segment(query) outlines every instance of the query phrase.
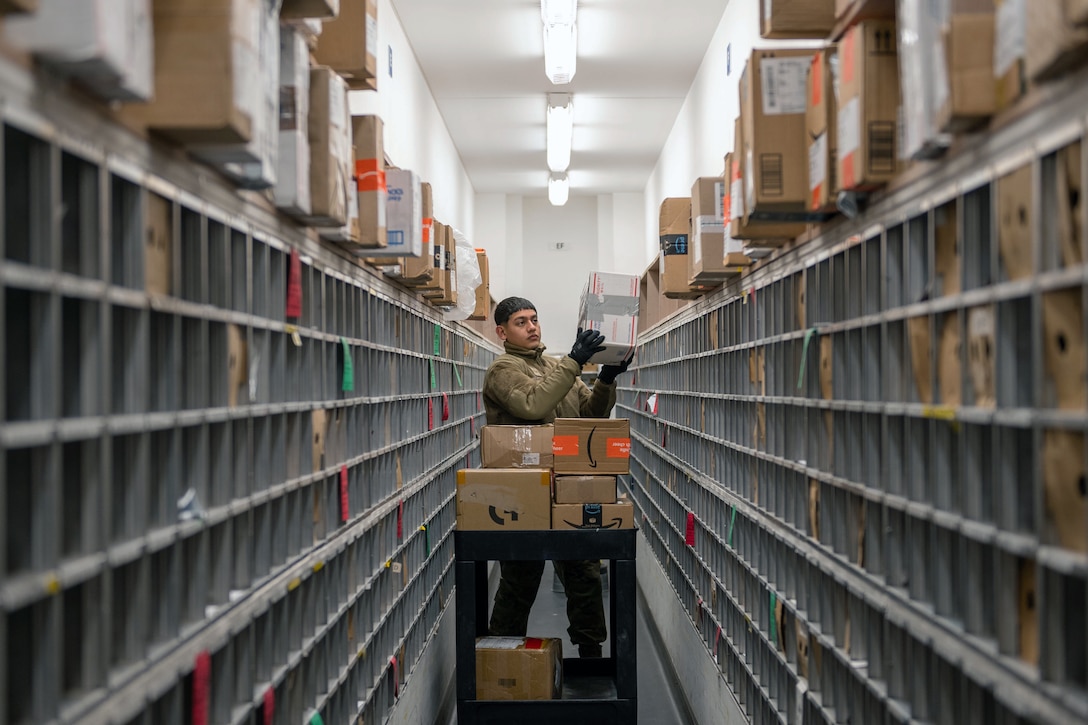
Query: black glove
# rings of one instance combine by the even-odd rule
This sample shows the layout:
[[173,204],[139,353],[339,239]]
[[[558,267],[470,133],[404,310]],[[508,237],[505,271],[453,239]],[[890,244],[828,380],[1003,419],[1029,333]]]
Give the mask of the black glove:
[[579,329],[575,342],[569,354],[570,357],[577,362],[580,366],[584,366],[594,354],[605,349],[602,344],[605,339],[604,335],[595,330],[589,329],[585,330]]
[[627,371],[631,362],[632,358],[628,357],[617,365],[603,365],[598,375],[598,380],[606,384],[610,384],[614,383],[617,376]]

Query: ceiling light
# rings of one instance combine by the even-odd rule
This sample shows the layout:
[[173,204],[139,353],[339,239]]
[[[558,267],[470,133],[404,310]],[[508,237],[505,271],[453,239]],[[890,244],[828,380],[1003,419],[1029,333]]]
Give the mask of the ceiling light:
[[546,131],[547,143],[547,160],[548,168],[554,172],[563,172],[569,167],[571,154],[573,115],[573,106],[570,94],[549,94],[548,102]]
[[541,11],[542,19],[545,25],[574,25],[577,7],[577,0],[541,0]]
[[576,57],[577,35],[576,25],[549,25],[545,24],[543,32],[545,53],[545,71],[547,76],[553,84],[560,85],[570,83],[576,72]]
[[567,174],[554,174],[550,176],[548,184],[548,197],[551,204],[557,206],[562,206],[567,202],[569,194],[569,180]]

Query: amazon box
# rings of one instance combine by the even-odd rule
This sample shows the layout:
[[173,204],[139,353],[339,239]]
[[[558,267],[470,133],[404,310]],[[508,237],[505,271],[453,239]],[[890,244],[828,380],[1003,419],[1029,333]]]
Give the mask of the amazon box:
[[552,530],[587,529],[629,529],[634,527],[633,505],[629,500],[614,503],[554,504],[552,511]]
[[378,40],[377,17],[377,0],[343,0],[340,4],[339,13],[335,18],[324,23],[315,52],[317,62],[331,67],[343,77],[351,90],[376,90],[377,63],[375,54]]
[[526,530],[546,530],[551,528],[551,472],[545,469],[494,468],[490,469],[461,469],[457,475],[456,519],[458,529],[503,531]]
[[872,190],[885,184],[896,176],[900,170],[899,155],[899,116],[900,92],[895,21],[864,21],[848,30],[839,47],[840,69],[840,88],[837,120],[838,128],[837,172],[841,188],[851,190]]
[[522,700],[543,700],[560,699],[562,691],[562,641],[557,638],[511,637],[486,636],[476,640],[476,699],[497,701]]
[[702,292],[692,291],[687,282],[689,243],[691,228],[691,197],[671,197],[663,200],[659,210],[659,237],[660,247],[659,264],[662,295],[678,297],[699,297]]
[[480,436],[481,444],[481,464],[483,468],[551,468],[553,464],[552,444],[553,436],[553,425],[486,425],[481,428]]
[[557,474],[613,474],[617,475],[629,473],[630,442],[629,421],[625,419],[583,418],[557,418],[554,422],[553,441],[554,469]]
[[597,330],[605,336],[604,349],[591,357],[589,362],[600,364],[618,364],[634,352],[638,330],[639,290],[639,276],[610,273],[593,272],[582,291],[578,321],[578,328]]
[[554,498],[556,504],[611,503],[616,502],[617,488],[617,476],[608,476],[589,475],[585,476],[559,476],[555,477]]

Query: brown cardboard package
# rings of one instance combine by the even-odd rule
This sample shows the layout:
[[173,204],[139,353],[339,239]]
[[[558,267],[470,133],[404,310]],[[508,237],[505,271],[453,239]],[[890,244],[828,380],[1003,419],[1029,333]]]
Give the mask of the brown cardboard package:
[[[253,84],[259,83],[260,60],[258,56],[261,11],[259,0],[157,0],[153,7],[154,53],[154,98],[149,103],[127,104],[121,112],[122,117],[136,125],[146,127],[183,144],[234,144],[250,142],[261,93],[251,92]],[[255,22],[239,23],[239,18],[252,18]]]
[[421,182],[422,201],[423,249],[420,257],[399,257],[401,266],[401,279],[404,284],[411,286],[416,286],[431,281],[434,276],[434,239],[433,200],[431,183]]
[[425,293],[424,297],[434,306],[448,306],[457,304],[458,296],[456,273],[456,244],[452,227],[443,224],[441,241],[442,267],[439,275],[441,279],[439,291]]
[[352,132],[357,158],[355,166],[355,174],[358,193],[359,217],[359,235],[358,246],[366,248],[383,248],[387,247],[386,228],[386,213],[387,199],[386,172],[384,160],[384,123],[376,114],[352,117]]
[[659,229],[660,251],[659,258],[662,293],[666,296],[699,296],[701,292],[692,292],[687,283],[688,277],[688,263],[689,241],[691,229],[691,198],[670,197],[662,201],[659,211]]
[[541,468],[550,469],[553,464],[552,444],[553,436],[553,425],[485,425],[480,429],[481,451],[481,465],[485,468]]
[[554,422],[553,441],[554,469],[557,474],[629,474],[630,441],[629,421],[625,419],[579,418],[557,418]]
[[552,511],[552,530],[585,529],[629,529],[634,527],[633,504],[626,499],[615,503],[587,504],[554,504]]
[[761,0],[763,11],[761,26],[761,38],[807,38],[822,39],[828,37],[834,26],[836,0]]
[[483,249],[476,249],[476,256],[481,276],[481,284],[475,289],[475,304],[473,312],[468,318],[470,320],[487,320],[490,315],[489,269],[488,259],[486,253]]
[[758,221],[746,216],[744,192],[745,187],[744,142],[744,128],[739,116],[734,123],[734,151],[731,155],[732,168],[729,175],[730,191],[730,234],[735,239],[758,239],[767,246],[780,246],[804,231],[804,223],[788,222],[783,223]]
[[839,47],[840,69],[840,88],[838,112],[838,178],[843,189],[866,190],[877,188],[894,178],[900,169],[898,155],[899,74],[896,46],[896,27],[894,21],[865,21],[848,30]]
[[555,481],[554,501],[558,504],[609,503],[615,503],[617,494],[617,476],[612,476],[585,475],[583,476],[556,476]]
[[170,295],[171,291],[173,247],[173,207],[171,202],[165,198],[153,193],[148,193],[146,205],[145,241],[145,289],[149,294]]
[[562,641],[556,638],[510,637],[488,637],[479,638],[476,643],[476,700],[541,700],[560,699],[562,691]]
[[306,219],[317,226],[343,226],[348,221],[351,177],[351,146],[349,138],[346,86],[338,75],[328,67],[318,66],[310,70],[310,111],[308,121],[308,138],[311,152],[310,175],[311,199],[311,214]]
[[551,473],[546,469],[495,469],[460,469],[457,475],[456,521],[459,530],[490,530],[501,531],[550,529]]
[[804,221],[808,195],[805,182],[807,159],[805,139],[806,97],[806,81],[813,49],[755,49],[752,53],[740,79],[740,98],[742,129],[742,149],[744,168],[744,219],[758,221]]
[[1033,81],[1040,81],[1052,78],[1070,70],[1088,58],[1088,28],[1079,28],[1075,26],[1066,9],[1066,0],[1031,0],[1027,14],[1026,53],[1025,61],[1027,78]]
[[283,0],[280,15],[281,19],[287,20],[296,19],[333,19],[339,14],[341,0]]
[[445,265],[443,242],[446,231],[446,225],[432,218],[431,245],[432,251],[431,272],[430,276],[416,280],[404,280],[407,285],[426,295],[441,290],[443,279],[442,273]]
[[833,47],[817,51],[813,56],[807,81],[806,136],[808,158],[807,173],[809,197],[808,208],[813,211],[834,212],[838,192],[836,168],[837,138],[837,104],[834,91],[835,80],[834,75],[836,49]]
[[377,36],[377,0],[341,0],[339,15],[335,19],[325,22],[314,54],[318,63],[330,66],[346,79],[349,87],[354,90],[375,89],[377,72],[376,52]]
[[946,66],[949,83],[947,100],[938,111],[937,123],[942,132],[961,133],[975,128],[996,112],[996,94],[994,88],[994,49],[995,21],[991,1],[988,12],[953,12],[942,32]]

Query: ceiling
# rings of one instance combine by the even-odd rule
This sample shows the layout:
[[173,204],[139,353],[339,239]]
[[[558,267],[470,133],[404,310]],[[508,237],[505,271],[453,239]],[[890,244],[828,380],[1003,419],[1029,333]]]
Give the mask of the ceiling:
[[571,92],[575,110],[570,175],[571,196],[643,191],[729,0],[581,0],[578,4],[578,55],[576,75],[570,84],[553,86],[544,74],[542,28],[539,0],[391,0],[476,192],[545,197],[548,174],[545,146],[546,95],[550,92]]

